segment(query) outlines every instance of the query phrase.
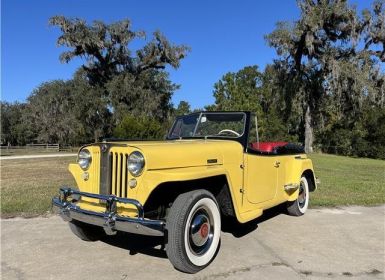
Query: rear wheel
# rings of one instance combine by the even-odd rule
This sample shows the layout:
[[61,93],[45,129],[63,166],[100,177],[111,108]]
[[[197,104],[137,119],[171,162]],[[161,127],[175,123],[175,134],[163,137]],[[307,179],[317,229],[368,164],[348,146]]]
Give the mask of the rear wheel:
[[287,203],[287,209],[289,214],[293,216],[302,216],[306,211],[308,207],[309,201],[309,184],[307,178],[304,176],[302,176],[300,182],[299,192],[298,197],[295,201],[291,201]]
[[176,199],[171,208],[166,221],[166,228],[168,232],[168,241],[166,247],[166,251],[169,259],[175,268],[186,273],[196,273],[208,265],[214,258],[219,248],[220,241],[221,219],[217,203],[213,195],[209,192],[205,190],[196,190],[179,195]]
[[69,224],[71,230],[76,236],[85,241],[96,241],[98,240],[105,235],[104,230],[100,227],[99,227],[81,222],[74,220],[72,220]]

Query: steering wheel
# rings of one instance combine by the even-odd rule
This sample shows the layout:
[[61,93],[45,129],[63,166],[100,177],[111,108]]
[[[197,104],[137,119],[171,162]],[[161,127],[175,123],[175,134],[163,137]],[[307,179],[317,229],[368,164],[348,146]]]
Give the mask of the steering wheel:
[[233,130],[228,129],[224,129],[222,130],[219,132],[218,131],[218,135],[219,135],[225,132],[229,132],[237,136],[238,137],[242,136],[237,132]]

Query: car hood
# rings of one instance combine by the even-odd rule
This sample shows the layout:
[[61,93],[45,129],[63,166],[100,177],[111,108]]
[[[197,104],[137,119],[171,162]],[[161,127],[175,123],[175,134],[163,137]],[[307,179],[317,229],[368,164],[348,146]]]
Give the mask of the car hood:
[[190,167],[214,165],[223,164],[225,160],[223,156],[225,152],[234,151],[239,151],[241,146],[237,141],[223,140],[208,140],[201,139],[197,140],[183,140],[161,141],[116,142],[110,144],[113,145],[125,145],[132,148],[132,150],[138,150],[142,152],[145,158],[147,170],[152,170]]

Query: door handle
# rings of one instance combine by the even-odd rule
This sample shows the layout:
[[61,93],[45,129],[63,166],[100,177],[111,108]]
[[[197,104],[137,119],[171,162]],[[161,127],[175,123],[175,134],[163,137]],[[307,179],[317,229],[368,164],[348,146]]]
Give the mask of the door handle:
[[280,165],[280,161],[275,161],[274,167],[278,168]]

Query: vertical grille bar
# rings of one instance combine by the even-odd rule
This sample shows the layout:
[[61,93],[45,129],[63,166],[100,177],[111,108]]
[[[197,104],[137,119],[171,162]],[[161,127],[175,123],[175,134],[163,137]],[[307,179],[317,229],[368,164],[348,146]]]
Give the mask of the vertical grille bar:
[[111,190],[112,194],[116,194],[116,171],[115,173],[116,169],[116,164],[115,153],[111,153],[112,155],[112,166],[111,173],[112,177],[111,186]]
[[120,154],[122,165],[122,169],[121,167],[122,173],[122,175],[120,187],[120,193],[121,197],[126,197],[124,193],[124,191],[126,188],[124,184],[124,183],[126,179],[126,166],[125,162],[124,158],[125,160],[125,156],[124,154]]
[[123,187],[124,193],[124,197],[127,197],[128,195],[127,191],[128,189],[128,177],[127,162],[128,156],[127,153],[124,157],[124,183]]
[[113,171],[112,173],[113,168],[112,168],[114,160],[113,155],[113,154],[111,151],[109,154],[109,168],[106,172],[108,173],[108,177],[109,191],[108,195],[112,194],[113,190],[112,179],[113,175],[112,177]]
[[117,159],[117,163],[116,170],[117,174],[116,183],[116,196],[120,197],[121,195],[121,154],[119,153],[116,154]]
[[118,178],[117,175],[118,177],[118,153],[114,153],[114,158],[115,166],[114,166],[115,168],[113,169],[115,178],[114,190],[114,194],[117,195]]

